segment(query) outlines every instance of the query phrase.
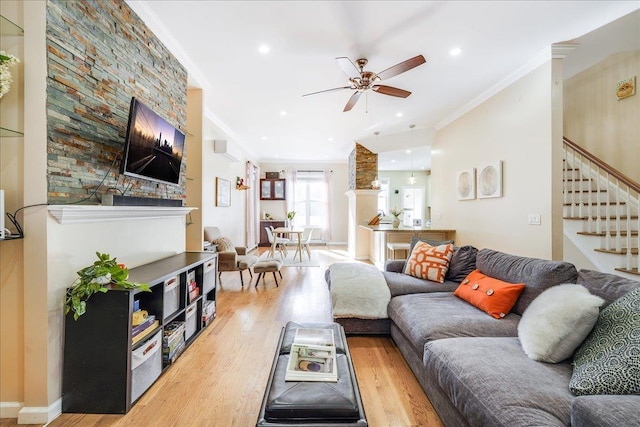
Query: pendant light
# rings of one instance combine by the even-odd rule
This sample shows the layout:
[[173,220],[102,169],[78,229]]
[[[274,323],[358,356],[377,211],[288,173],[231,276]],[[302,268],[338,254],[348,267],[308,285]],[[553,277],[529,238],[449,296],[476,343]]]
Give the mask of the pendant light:
[[[413,150],[411,150],[411,175],[408,179],[408,184],[412,185],[416,184],[417,180],[418,179],[414,176],[413,167],[414,169],[413,157]],[[409,126],[411,130],[411,137],[413,143],[413,129],[415,128],[415,124],[412,124]]]
[[[371,186],[373,190],[380,190],[381,186],[381,182],[378,179],[377,174],[375,178],[371,183]],[[374,132],[374,134],[376,137],[376,146],[380,146],[378,144],[378,136],[380,132],[378,131]]]

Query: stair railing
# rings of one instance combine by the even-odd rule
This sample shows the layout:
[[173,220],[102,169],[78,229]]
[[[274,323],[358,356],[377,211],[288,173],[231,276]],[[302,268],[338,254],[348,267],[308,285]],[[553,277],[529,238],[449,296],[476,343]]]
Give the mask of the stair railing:
[[[563,138],[565,176],[570,170],[572,179],[570,187],[572,191],[564,191],[564,204],[570,206],[570,216],[587,219],[587,232],[605,236],[605,250],[615,251],[625,255],[625,270],[634,270],[633,245],[640,249],[640,232],[634,237],[632,230],[640,230],[639,200],[640,196],[640,184],[615,169],[567,138]],[[640,269],[640,262],[636,261],[635,269]],[[604,207],[604,216],[600,211]]]

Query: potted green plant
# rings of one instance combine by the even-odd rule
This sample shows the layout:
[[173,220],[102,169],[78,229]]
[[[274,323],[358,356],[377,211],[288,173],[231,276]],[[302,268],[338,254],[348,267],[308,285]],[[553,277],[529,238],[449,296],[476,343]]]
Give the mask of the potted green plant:
[[297,211],[289,211],[288,213],[287,211],[287,216],[289,228],[293,228],[293,219],[295,218],[296,212]]
[[67,291],[65,305],[65,315],[73,310],[74,321],[86,312],[86,303],[89,298],[96,293],[100,292],[105,293],[112,289],[139,289],[143,291],[150,291],[149,285],[132,282],[128,281],[128,269],[122,264],[118,264],[115,257],[112,259],[109,254],[103,254],[96,252],[98,259],[91,265],[83,268],[77,272],[78,277]]

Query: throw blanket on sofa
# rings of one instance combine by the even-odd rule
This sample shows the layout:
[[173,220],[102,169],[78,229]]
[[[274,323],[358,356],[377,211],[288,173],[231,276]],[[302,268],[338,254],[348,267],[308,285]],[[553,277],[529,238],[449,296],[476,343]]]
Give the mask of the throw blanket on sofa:
[[375,267],[371,265],[354,263],[336,263],[329,267],[330,275],[333,318],[347,318],[380,319],[388,318],[387,307],[390,301],[391,295],[385,279],[381,272]]

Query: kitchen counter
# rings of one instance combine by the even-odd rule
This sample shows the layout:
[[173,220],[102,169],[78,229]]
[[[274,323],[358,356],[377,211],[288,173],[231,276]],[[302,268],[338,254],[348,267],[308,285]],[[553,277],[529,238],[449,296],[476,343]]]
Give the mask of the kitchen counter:
[[369,225],[365,223],[358,226],[369,231],[369,260],[380,269],[383,270],[385,261],[389,259],[389,251],[387,251],[387,243],[410,243],[413,237],[424,239],[429,239],[438,241],[455,240],[455,230],[451,229],[439,229],[428,227],[412,227],[400,226],[396,229],[390,224]]
[[[382,224],[376,225],[360,224],[360,228],[361,227],[368,229],[375,232],[391,232],[414,233],[428,232],[433,233],[451,233],[455,234],[455,230],[449,229],[436,229],[429,227],[415,227],[399,226],[398,228],[394,228],[391,224]],[[442,240],[448,240],[447,238]]]

